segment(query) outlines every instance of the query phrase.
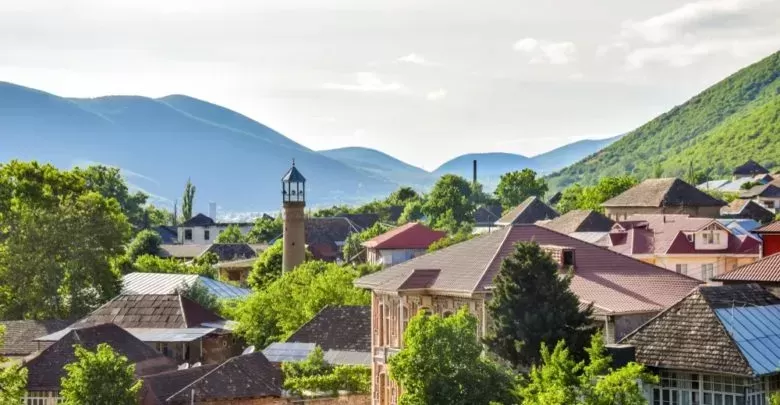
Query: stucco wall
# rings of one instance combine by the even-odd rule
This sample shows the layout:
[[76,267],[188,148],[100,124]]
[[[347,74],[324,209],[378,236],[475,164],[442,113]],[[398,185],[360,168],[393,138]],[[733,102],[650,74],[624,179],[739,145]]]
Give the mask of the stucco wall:
[[[179,243],[186,244],[209,244],[214,243],[219,233],[227,229],[228,225],[218,225],[220,226],[202,227],[190,227],[186,228],[182,227],[177,227],[177,236]],[[250,225],[246,225],[244,226],[239,226],[241,233],[245,235],[251,230],[252,226]],[[186,229],[192,229],[192,240],[187,240],[184,239]],[[205,231],[209,230],[210,235],[208,240],[204,239]]]

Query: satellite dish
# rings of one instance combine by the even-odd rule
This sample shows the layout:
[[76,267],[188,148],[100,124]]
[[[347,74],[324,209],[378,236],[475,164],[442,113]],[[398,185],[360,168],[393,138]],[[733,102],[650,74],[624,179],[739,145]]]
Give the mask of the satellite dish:
[[202,365],[201,362],[197,362],[193,364],[192,367],[200,367]]
[[242,355],[250,354],[254,352],[255,350],[255,346],[253,345],[248,347],[243,350]]
[[178,370],[184,370],[189,368],[189,364],[188,363],[184,363],[178,366]]

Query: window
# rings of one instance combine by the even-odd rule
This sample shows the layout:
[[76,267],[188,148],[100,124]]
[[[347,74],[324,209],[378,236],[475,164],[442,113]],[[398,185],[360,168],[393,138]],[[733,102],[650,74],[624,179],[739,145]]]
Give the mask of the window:
[[687,275],[688,273],[688,268],[687,264],[676,264],[676,272],[680,274]]
[[704,244],[719,244],[720,242],[720,233],[718,232],[709,231],[703,233],[702,236]]
[[204,240],[208,241],[209,239],[210,241],[210,230],[206,229],[208,230],[204,230]]
[[184,232],[184,239],[187,240],[192,240],[192,229],[185,229]]
[[227,275],[228,275],[228,280],[231,281],[240,281],[241,279],[241,272],[237,271],[229,271]]
[[765,204],[767,208],[775,208],[775,202],[770,200],[766,200],[765,202],[764,200],[764,206]]
[[702,278],[703,281],[710,281],[713,276],[714,270],[714,264],[709,263],[711,264],[703,264],[701,268]]
[[574,264],[574,251],[570,250],[564,250],[562,260],[563,258],[563,265],[566,266],[573,266]]
[[695,234],[687,234],[686,236],[689,242],[694,243],[695,241]]

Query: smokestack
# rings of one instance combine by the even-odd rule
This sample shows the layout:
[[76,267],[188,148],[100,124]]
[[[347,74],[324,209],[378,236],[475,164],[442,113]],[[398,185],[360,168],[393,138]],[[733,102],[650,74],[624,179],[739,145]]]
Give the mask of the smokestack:
[[217,206],[216,202],[210,202],[209,205],[209,217],[212,219],[216,221],[217,213]]
[[477,183],[477,159],[473,160],[473,184],[476,185]]

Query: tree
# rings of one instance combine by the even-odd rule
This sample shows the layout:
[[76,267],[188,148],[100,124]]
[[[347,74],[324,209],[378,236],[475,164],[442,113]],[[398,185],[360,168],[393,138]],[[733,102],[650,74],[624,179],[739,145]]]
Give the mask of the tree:
[[617,176],[615,177],[602,177],[595,185],[591,186],[583,187],[578,184],[574,184],[562,192],[562,196],[557,206],[559,212],[564,213],[574,209],[578,209],[603,211],[602,203],[620,194],[636,185],[638,183],[637,179],[631,176]]
[[398,224],[403,224],[417,221],[421,220],[424,216],[423,211],[422,213],[423,203],[420,201],[416,200],[414,201],[408,202],[405,206],[403,211],[398,220]]
[[580,201],[580,197],[583,192],[583,187],[579,184],[575,183],[562,191],[561,193],[561,197],[556,205],[556,209],[559,213],[564,214],[568,212],[579,208]]
[[500,180],[495,192],[504,209],[510,209],[520,204],[529,197],[536,196],[541,198],[548,192],[548,186],[543,178],[536,178],[537,172],[527,168],[520,171],[515,171],[504,174],[500,176]]
[[119,293],[121,282],[111,264],[114,259],[124,253],[124,247],[130,235],[130,226],[116,199],[108,198],[88,189],[80,171],[61,171],[50,165],[14,161],[0,165],[0,319],[23,319],[78,318]]
[[174,219],[173,213],[165,209],[159,208],[153,205],[147,205],[144,209],[144,221],[143,228],[146,229],[151,228],[157,226],[164,226],[173,225]]
[[459,243],[469,240],[477,236],[471,232],[458,232],[450,236],[446,237],[434,242],[428,247],[427,251],[428,253],[436,251],[450,246]]
[[144,205],[146,203],[148,196],[142,192],[138,191],[134,193],[130,193],[129,189],[122,176],[119,168],[99,165],[93,165],[84,169],[80,168],[74,168],[74,173],[85,180],[85,186],[87,190],[94,191],[107,198],[114,198],[119,204],[120,208],[134,228],[139,229],[143,228],[145,224]]
[[279,239],[260,254],[258,258],[253,264],[252,268],[247,278],[247,284],[257,291],[262,290],[277,279],[282,276],[282,271],[283,251],[284,247],[282,239]]
[[342,248],[343,257],[345,262],[349,262],[364,249],[362,243],[384,233],[388,230],[385,226],[378,222],[370,227],[358,233],[352,233],[346,239]]
[[503,369],[482,354],[482,347],[476,336],[477,320],[464,307],[455,314],[446,318],[436,315],[427,315],[422,311],[410,319],[408,326],[404,333],[404,348],[389,360],[391,377],[403,387],[402,394],[399,400],[399,405],[443,405],[448,404],[476,405],[497,402],[506,404],[515,403],[512,393],[513,378],[509,372]]
[[182,204],[182,216],[184,221],[188,220],[192,217],[194,201],[196,191],[196,187],[192,184],[190,179],[188,178],[183,195]]
[[245,238],[240,229],[236,224],[230,224],[224,231],[220,233],[215,240],[215,243],[245,243]]
[[[0,405],[18,405],[22,403],[22,399],[26,391],[27,381],[27,369],[18,364],[7,364],[10,360],[0,355],[0,365],[4,365],[0,369]],[[5,327],[0,324],[0,347],[3,347],[4,339]]]
[[150,230],[143,230],[137,234],[127,247],[126,254],[131,262],[135,262],[138,257],[142,255],[157,255],[163,240],[157,232]]
[[475,205],[471,198],[472,191],[471,184],[464,178],[456,175],[446,174],[439,179],[435,184],[423,206],[423,213],[427,216],[430,223],[436,228],[441,218],[449,211],[456,222],[468,222],[474,220],[471,216],[475,208]]
[[493,298],[487,305],[493,324],[492,333],[487,339],[487,344],[497,354],[518,368],[527,367],[538,362],[541,345],[544,343],[551,344],[563,339],[576,355],[581,355],[593,331],[590,320],[592,311],[590,307],[583,311],[579,310],[579,299],[569,288],[571,281],[571,274],[562,276],[557,265],[548,254],[535,242],[522,242],[516,244],[514,252],[503,261],[499,273],[494,282]]
[[371,370],[368,366],[356,365],[346,365],[332,366],[324,360],[324,351],[317,345],[314,350],[303,361],[282,363],[282,370],[284,377],[284,387],[293,394],[300,396],[306,393],[315,394],[326,393],[337,396],[339,391],[344,391],[352,393],[370,393],[371,387]]
[[320,261],[308,261],[293,270],[285,273],[262,290],[254,292],[251,296],[241,303],[233,315],[238,324],[236,332],[250,344],[260,347],[264,347],[273,342],[282,340],[290,335],[327,305],[370,305],[370,296],[368,292],[354,287],[352,283],[358,274],[353,268]]
[[283,231],[283,222],[281,216],[278,216],[274,218],[263,216],[263,217],[256,219],[250,231],[246,236],[246,243],[269,243],[280,236]]
[[189,274],[199,275],[214,279],[217,275],[211,259],[209,261],[210,255],[203,259],[195,259],[192,264],[187,264],[172,258],[162,258],[152,255],[140,255],[133,265],[133,271],[147,273]]
[[387,203],[393,205],[405,205],[411,202],[420,200],[420,196],[412,187],[404,186],[391,193],[386,200]]
[[594,334],[587,352],[589,361],[575,362],[563,341],[559,341],[551,353],[545,343],[541,348],[541,364],[532,368],[526,383],[518,389],[524,405],[643,405],[648,404],[637,382],[658,383],[657,377],[645,372],[643,366],[636,363],[631,363],[618,369],[610,368],[611,358],[606,355],[601,334]]
[[134,377],[135,367],[126,357],[116,353],[108,344],[102,343],[97,346],[96,351],[90,351],[79,345],[74,346],[76,361],[65,366],[66,375],[62,378],[60,394],[65,405],[104,404],[127,405],[134,405],[138,403],[138,394],[143,383]]
[[186,297],[193,301],[195,301],[203,307],[217,313],[220,311],[220,303],[218,298],[211,293],[207,287],[203,285],[199,280],[190,284],[185,284],[176,289],[176,293]]

